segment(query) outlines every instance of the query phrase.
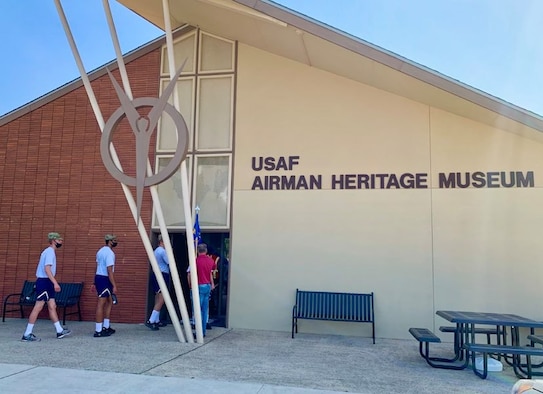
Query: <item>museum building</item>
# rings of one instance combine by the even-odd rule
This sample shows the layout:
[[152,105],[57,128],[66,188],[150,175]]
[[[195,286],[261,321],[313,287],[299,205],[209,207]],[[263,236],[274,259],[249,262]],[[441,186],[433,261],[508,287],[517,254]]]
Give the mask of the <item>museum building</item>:
[[[176,66],[186,62],[176,86],[180,110],[189,131],[187,160],[192,215],[198,206],[203,239],[221,259],[220,283],[213,309],[217,324],[229,327],[289,332],[296,289],[364,293],[374,292],[377,338],[408,338],[408,327],[419,326],[434,329],[444,323],[434,312],[441,309],[511,312],[543,321],[543,316],[523,301],[538,297],[538,286],[526,286],[528,278],[543,275],[538,259],[543,253],[539,236],[543,223],[543,117],[530,112],[272,2],[261,0],[170,0]],[[0,155],[4,167],[0,174],[0,236],[7,241],[0,249],[0,297],[19,291],[25,279],[33,279],[39,255],[51,230],[62,233],[66,245],[57,252],[59,281],[86,283],[82,299],[83,320],[93,322],[96,302],[91,286],[96,268],[95,256],[106,233],[118,234],[116,273],[119,302],[112,314],[112,322],[137,323],[145,322],[152,304],[149,262],[119,182],[106,171],[100,153],[100,130],[81,80],[77,80],[0,117]],[[159,38],[124,56],[134,97],[159,97],[170,78],[165,38]],[[188,265],[180,171],[157,188],[180,274]],[[88,74],[105,120],[121,105],[106,68],[120,81],[116,63],[112,62]],[[165,115],[153,136],[150,158],[156,172],[168,165],[176,150],[177,134],[173,121]],[[301,332],[371,336],[371,326],[339,322],[301,321]],[[135,173],[134,143],[127,120],[122,121],[114,143],[126,174]],[[118,0],[123,5],[164,30],[161,2]],[[159,231],[151,198],[145,191],[140,215],[154,241]]]

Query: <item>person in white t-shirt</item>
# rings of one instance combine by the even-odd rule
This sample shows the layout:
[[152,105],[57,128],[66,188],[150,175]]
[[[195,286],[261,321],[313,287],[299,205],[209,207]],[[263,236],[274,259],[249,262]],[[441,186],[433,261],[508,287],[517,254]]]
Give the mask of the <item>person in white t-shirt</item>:
[[114,298],[117,291],[117,285],[114,277],[115,255],[113,250],[118,244],[116,235],[112,234],[105,234],[105,245],[98,250],[96,257],[97,267],[94,284],[97,292],[98,298],[96,310],[96,325],[94,337],[108,337],[116,332],[110,325],[110,316]]
[[55,327],[58,339],[63,338],[71,333],[71,331],[62,327],[60,323],[56,309],[55,292],[60,292],[61,288],[55,277],[56,273],[56,254],[55,250],[63,245],[63,239],[59,233],[55,232],[49,232],[48,237],[49,245],[41,254],[36,273],[37,278],[35,287],[36,295],[36,302],[30,315],[26,330],[21,339],[24,342],[32,342],[41,340],[32,333],[35,324],[39,314],[47,302],[49,316]]

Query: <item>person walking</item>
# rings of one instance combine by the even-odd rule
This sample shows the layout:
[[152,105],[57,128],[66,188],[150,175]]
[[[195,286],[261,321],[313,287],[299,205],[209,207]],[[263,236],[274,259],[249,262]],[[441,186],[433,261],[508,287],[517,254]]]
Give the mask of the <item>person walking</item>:
[[[160,312],[164,304],[164,298],[156,277],[153,270],[152,277],[152,282],[155,295],[155,301],[153,309],[149,318],[145,325],[152,330],[156,331],[161,327],[166,326],[166,323],[160,322]],[[170,272],[169,263],[163,240],[162,235],[158,235],[158,240],[159,244],[154,253],[160,270],[165,283],[168,285],[170,280]]]
[[56,308],[55,292],[60,292],[61,288],[55,277],[56,273],[56,254],[55,250],[63,245],[63,239],[59,233],[51,231],[48,235],[49,246],[42,251],[36,271],[36,301],[28,321],[27,327],[21,339],[24,342],[29,342],[40,341],[41,339],[35,336],[32,332],[39,314],[47,302],[49,316],[55,327],[58,339],[63,338],[71,333],[71,331],[62,327],[59,320]]
[[98,297],[96,311],[96,324],[94,337],[108,337],[116,332],[110,325],[110,316],[113,304],[113,298],[117,292],[116,282],[114,276],[115,254],[113,250],[118,244],[116,235],[112,234],[105,234],[105,245],[98,250],[96,257],[97,267],[94,284],[97,292]]
[[[207,244],[202,243],[197,246],[198,255],[196,259],[196,265],[198,281],[198,289],[200,301],[200,305],[202,324],[203,335],[205,338],[206,332],[206,324],[208,320],[209,304],[210,293],[215,287],[214,283],[213,272],[215,265],[214,261],[207,255]],[[190,281],[190,274],[189,277],[189,286],[192,287]],[[193,292],[194,288],[192,288]]]

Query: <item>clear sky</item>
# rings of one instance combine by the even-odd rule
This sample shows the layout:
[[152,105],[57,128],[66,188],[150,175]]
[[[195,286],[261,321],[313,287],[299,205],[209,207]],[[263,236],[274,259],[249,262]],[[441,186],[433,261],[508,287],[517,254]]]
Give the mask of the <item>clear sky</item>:
[[[543,116],[543,1],[538,0],[277,0],[278,3],[476,88]],[[78,77],[78,71],[57,14],[54,0],[0,0],[0,37],[2,57],[0,64],[0,116]],[[101,0],[61,0],[87,72],[115,59]],[[125,53],[161,35],[161,31],[120,5],[114,0],[109,0],[122,50]]]

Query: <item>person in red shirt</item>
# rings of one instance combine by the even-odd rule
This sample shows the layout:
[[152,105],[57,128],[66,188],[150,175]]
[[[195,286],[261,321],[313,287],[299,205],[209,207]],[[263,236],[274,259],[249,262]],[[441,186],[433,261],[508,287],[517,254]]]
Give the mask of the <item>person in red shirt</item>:
[[[207,245],[203,243],[200,243],[197,248],[198,255],[196,259],[196,265],[198,280],[198,289],[200,301],[200,306],[202,322],[203,335],[205,338],[206,332],[206,324],[208,319],[209,307],[209,300],[211,292],[215,287],[214,283],[213,272],[215,268],[215,263],[207,254]],[[189,285],[192,288],[190,281],[190,275],[188,275]]]

